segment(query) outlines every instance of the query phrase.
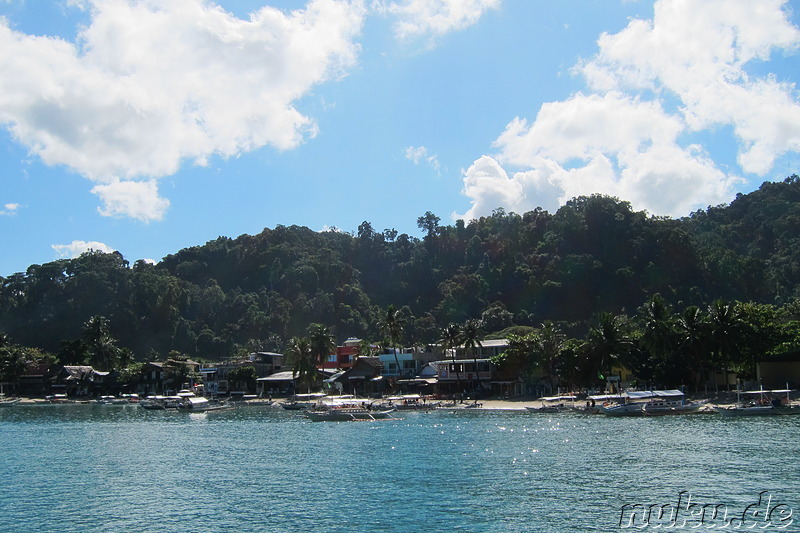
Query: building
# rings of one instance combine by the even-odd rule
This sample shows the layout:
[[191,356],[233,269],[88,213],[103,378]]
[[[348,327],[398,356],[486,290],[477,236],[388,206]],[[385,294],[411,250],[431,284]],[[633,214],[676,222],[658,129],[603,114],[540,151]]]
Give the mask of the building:
[[237,384],[231,382],[229,378],[231,372],[236,368],[251,366],[255,369],[256,378],[263,378],[282,371],[284,363],[284,355],[271,352],[253,352],[244,360],[221,363],[213,363],[198,370],[203,379],[203,394],[210,396],[227,395],[233,392],[241,392],[233,389]]
[[759,384],[767,389],[781,389],[785,387],[794,388],[800,387],[800,349],[772,356],[767,356],[758,361],[756,365],[757,379]]
[[156,395],[169,395],[177,393],[180,389],[191,388],[194,384],[194,378],[200,369],[200,363],[190,360],[169,359],[163,362],[153,361],[145,363],[135,391],[141,396]]
[[379,356],[362,356],[357,358],[347,370],[338,373],[326,380],[326,384],[337,391],[341,394],[351,394],[365,396],[382,393],[386,387],[384,376],[382,374],[383,364]]
[[102,393],[107,393],[107,387],[109,383],[110,372],[103,372],[97,371],[91,366],[76,366],[68,365],[62,367],[56,374],[51,377],[51,392],[59,394],[65,394],[70,397],[90,397]]

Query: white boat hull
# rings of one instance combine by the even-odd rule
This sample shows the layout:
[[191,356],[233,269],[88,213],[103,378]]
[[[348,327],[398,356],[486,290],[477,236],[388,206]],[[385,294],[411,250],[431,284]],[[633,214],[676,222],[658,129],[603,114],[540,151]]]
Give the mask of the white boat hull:
[[357,421],[386,419],[395,409],[383,410],[371,410],[355,408],[333,408],[335,409],[315,410],[309,410],[304,413],[307,418],[313,421]]

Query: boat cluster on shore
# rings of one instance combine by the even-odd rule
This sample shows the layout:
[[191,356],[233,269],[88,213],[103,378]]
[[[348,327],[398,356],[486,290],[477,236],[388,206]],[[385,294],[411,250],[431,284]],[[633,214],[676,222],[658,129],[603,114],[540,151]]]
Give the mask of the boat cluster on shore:
[[[31,403],[44,403],[55,404],[72,403],[118,405],[137,405],[146,410],[166,411],[201,412],[228,410],[240,406],[268,406],[280,409],[299,411],[308,419],[314,421],[349,421],[389,419],[404,411],[463,410],[486,408],[479,401],[447,401],[417,394],[394,395],[375,399],[347,395],[331,396],[321,393],[297,394],[281,401],[253,396],[240,397],[236,399],[211,399],[197,395],[189,390],[181,390],[176,395],[140,397],[134,393],[117,396],[101,396],[93,400],[72,400],[63,395],[53,395]],[[543,413],[577,412],[587,414],[599,414],[616,417],[623,416],[655,416],[701,414],[718,414],[722,416],[778,416],[800,414],[800,403],[790,400],[791,389],[763,390],[738,392],[736,404],[716,405],[706,400],[688,400],[680,390],[627,391],[622,393],[584,396],[569,394],[540,398],[532,405],[526,405],[522,408],[528,412]],[[21,399],[1,396],[0,407],[10,407],[19,404]]]
[[629,391],[617,394],[595,395],[586,396],[585,404],[577,403],[578,397],[574,395],[566,395],[542,398],[542,405],[538,407],[527,407],[528,411],[549,412],[575,411],[612,416],[654,416],[692,414],[719,414],[723,416],[767,416],[800,414],[800,404],[792,401],[790,397],[791,389],[765,390],[737,392],[737,403],[730,405],[713,405],[707,399],[697,400],[687,400],[684,393],[679,390],[663,390]]

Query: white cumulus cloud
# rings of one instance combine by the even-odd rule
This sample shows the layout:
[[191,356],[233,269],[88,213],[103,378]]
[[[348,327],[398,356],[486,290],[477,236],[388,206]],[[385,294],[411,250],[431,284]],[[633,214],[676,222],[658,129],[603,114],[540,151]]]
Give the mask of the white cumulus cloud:
[[[175,173],[186,160],[203,165],[213,154],[229,157],[267,145],[289,150],[316,133],[316,123],[296,109],[293,104],[316,84],[341,76],[356,62],[359,47],[352,41],[361,29],[365,9],[360,1],[311,0],[305,8],[288,13],[266,6],[243,21],[207,0],[87,0],[79,3],[91,10],[91,19],[75,43],[56,38],[29,35],[13,30],[5,19],[0,19],[0,120],[17,140],[50,165],[65,165],[99,184],[93,189],[106,203],[102,213],[152,220],[160,218],[167,204],[155,192],[150,180]],[[127,183],[141,183],[127,188],[137,198],[127,202],[118,196]],[[154,202],[145,207],[140,201]]]
[[50,246],[55,250],[59,258],[74,258],[78,257],[83,253],[89,251],[98,251],[106,253],[110,253],[115,251],[115,249],[103,243],[95,241],[88,241],[76,240],[68,244],[55,244]]
[[440,170],[440,165],[436,154],[431,154],[425,146],[416,147],[410,146],[405,149],[405,157],[416,165],[423,163],[430,165],[438,174]]
[[22,206],[17,203],[7,203],[3,205],[3,209],[0,209],[0,215],[11,216],[15,215]]
[[128,217],[144,221],[161,220],[170,204],[169,200],[159,197],[156,181],[122,181],[116,180],[111,183],[95,186],[91,191],[100,197],[103,202],[104,206],[98,209],[101,215],[115,217]]
[[[734,171],[722,171],[703,146],[685,142],[686,135],[731,125],[740,148],[738,162],[742,172],[764,176],[783,153],[800,151],[800,107],[794,86],[769,75],[756,76],[746,69],[754,61],[767,66],[773,53],[795,53],[800,45],[800,31],[791,24],[784,9],[785,0],[709,0],[702,2],[657,0],[652,20],[632,20],[620,33],[600,35],[596,57],[578,64],[574,70],[586,79],[588,91],[542,105],[534,121],[516,117],[493,144],[498,151],[492,158],[491,172],[477,171],[487,167],[485,155],[464,173],[464,194],[471,199],[471,209],[462,216],[470,218],[488,214],[497,206],[520,209],[541,206],[553,210],[571,197],[601,192],[628,200],[637,208],[656,214],[684,216],[694,209],[731,200],[736,183],[743,181]],[[500,164],[520,169],[510,177]]]
[[463,29],[475,24],[489,9],[497,8],[502,0],[399,0],[377,4],[383,12],[390,14],[395,17],[395,31],[400,39],[422,37],[438,37],[452,31]]

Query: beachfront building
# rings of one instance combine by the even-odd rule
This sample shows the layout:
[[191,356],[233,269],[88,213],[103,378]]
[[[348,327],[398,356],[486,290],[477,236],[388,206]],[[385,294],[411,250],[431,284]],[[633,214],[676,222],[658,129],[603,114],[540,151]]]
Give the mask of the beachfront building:
[[766,356],[756,363],[756,373],[758,384],[759,385],[769,389],[777,389],[785,387],[794,388],[800,387],[800,349],[772,356]]
[[100,393],[107,393],[106,387],[110,372],[103,372],[95,370],[92,366],[80,365],[67,365],[62,367],[56,374],[51,377],[51,392],[59,394],[65,394],[70,397],[90,397]]
[[157,395],[167,395],[174,394],[181,389],[191,387],[193,383],[190,377],[197,374],[200,369],[200,363],[187,359],[168,359],[164,361],[151,361],[144,364],[141,375],[136,386],[136,391],[140,396]]
[[330,389],[340,394],[352,394],[360,396],[378,395],[388,388],[385,377],[382,373],[383,364],[379,356],[360,356],[355,359],[350,368],[339,372],[325,380],[326,386]]
[[250,354],[245,359],[220,363],[213,363],[200,368],[199,372],[203,379],[203,393],[208,396],[227,395],[240,391],[231,390],[235,385],[229,378],[230,373],[237,368],[251,366],[255,369],[257,379],[269,376],[283,370],[284,360],[284,355],[271,352],[255,352]]

